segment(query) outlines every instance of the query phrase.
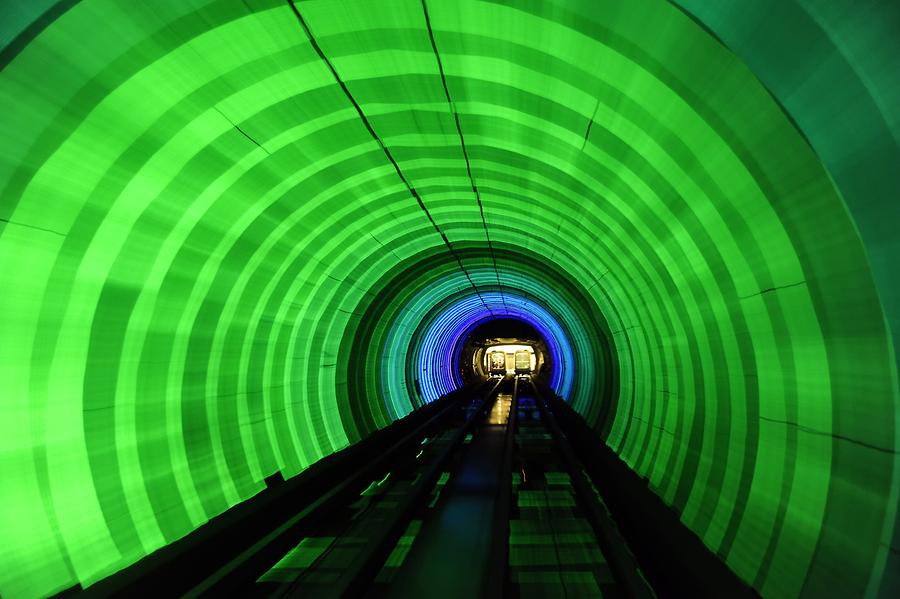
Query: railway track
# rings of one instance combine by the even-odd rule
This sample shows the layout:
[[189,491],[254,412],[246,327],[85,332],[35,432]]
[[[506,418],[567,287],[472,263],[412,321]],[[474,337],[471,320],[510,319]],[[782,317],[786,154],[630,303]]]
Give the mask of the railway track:
[[[423,407],[354,444],[319,461],[291,479],[272,476],[259,493],[135,564],[83,590],[76,586],[60,595],[116,596],[381,597],[549,597],[758,596],[688,530],[673,512],[615,455],[564,401],[526,376],[490,379],[465,387]],[[647,575],[646,580],[625,539],[631,542]]]
[[226,594],[266,597],[420,597],[424,594],[445,597],[509,596],[514,597],[580,596],[651,597],[652,593],[542,397],[527,377],[492,380],[443,409],[381,456],[374,456],[362,486],[354,475],[344,485],[362,489],[349,495],[338,488],[226,563],[187,592],[187,597]]

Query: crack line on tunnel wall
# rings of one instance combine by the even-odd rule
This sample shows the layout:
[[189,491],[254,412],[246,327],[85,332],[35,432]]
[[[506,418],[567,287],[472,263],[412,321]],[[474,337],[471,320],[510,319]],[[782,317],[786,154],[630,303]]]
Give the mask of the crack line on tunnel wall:
[[768,293],[780,290],[789,288],[796,287],[806,284],[805,280],[798,282],[772,287],[767,288],[755,293],[740,297],[741,300],[747,299]]
[[295,0],[287,0],[289,6],[296,17],[313,49],[332,74],[335,80],[355,109],[364,126],[381,149],[394,168],[397,174],[424,213],[435,230],[439,234],[448,250],[454,258],[484,307],[493,317],[493,310],[489,307],[463,264],[461,259],[444,232],[440,228],[417,191],[408,180],[383,140],[378,136],[370,122],[331,62],[325,54],[315,38],[296,4]]
[[854,444],[876,451],[893,455],[900,454],[897,450],[895,450],[866,442],[839,434],[822,431],[791,421],[772,418],[760,415],[759,419],[765,421],[794,427],[801,431],[821,436],[829,437],[837,440],[844,441]]
[[597,114],[600,104],[600,98],[598,97],[595,104],[595,107],[589,120],[585,131],[583,143],[581,149],[582,153],[585,149]]
[[52,234],[63,237],[66,237],[66,234],[51,229],[38,226],[10,220],[5,218],[0,218],[0,223],[6,223],[10,225],[23,227],[35,230]]
[[506,303],[495,254],[485,217],[483,204],[478,187],[475,182],[464,136],[461,128],[460,117],[450,93],[443,67],[442,60],[439,53],[431,24],[430,17],[427,7],[426,0],[421,1],[426,27],[437,64],[443,87],[449,108],[453,116],[460,141],[461,148],[466,165],[467,172],[479,210],[480,216],[494,268],[502,304],[505,312],[509,315],[509,310]]
[[229,117],[219,109],[214,107],[214,110],[218,113],[227,121],[231,124],[233,128],[258,147],[264,151],[267,155],[271,155],[269,151],[264,147],[255,139],[247,133]]

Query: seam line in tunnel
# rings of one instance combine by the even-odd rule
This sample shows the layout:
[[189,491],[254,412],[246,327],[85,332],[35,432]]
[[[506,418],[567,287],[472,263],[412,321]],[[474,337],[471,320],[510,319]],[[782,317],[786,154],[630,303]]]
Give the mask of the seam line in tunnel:
[[448,250],[453,256],[465,276],[487,311],[493,316],[493,312],[486,302],[463,264],[461,259],[444,232],[440,228],[417,191],[408,180],[383,140],[378,136],[368,119],[335,68],[318,43],[296,4],[295,0],[287,0],[290,7],[299,22],[313,49],[330,71],[336,82],[340,87],[357,112],[362,122],[372,137],[380,147],[400,178],[425,214],[435,230],[441,237]]
[[9,219],[0,217],[0,223],[5,223],[9,225],[24,227],[30,229],[48,233],[66,238],[66,234],[55,230],[25,223],[17,221],[13,221]]
[[781,424],[795,428],[800,431],[808,433],[854,444],[875,451],[892,455],[896,455],[900,454],[898,451],[878,445],[870,443],[844,435],[823,431],[788,420],[778,419],[760,415],[759,419],[770,423]]
[[596,101],[594,109],[590,118],[587,125],[581,149],[582,153],[583,152],[589,139],[593,124],[594,124],[600,105],[600,98],[598,97]]
[[739,297],[740,300],[743,300],[763,295],[769,293],[789,288],[798,287],[806,284],[805,280],[798,282],[776,286],[770,287],[748,295]]
[[509,315],[509,310],[505,300],[502,284],[499,275],[499,271],[493,246],[485,219],[483,203],[471,169],[471,165],[464,136],[461,128],[460,117],[450,93],[443,67],[442,61],[435,40],[428,10],[426,0],[421,1],[426,27],[441,79],[442,84],[449,107],[453,115],[460,142],[461,148],[466,165],[467,172],[476,201],[479,208],[480,216],[494,268],[501,300],[505,312]]
[[272,154],[264,147],[254,138],[245,131],[230,118],[219,109],[214,106],[214,110],[218,113],[227,121],[231,124],[233,128],[251,142],[264,151],[268,155]]

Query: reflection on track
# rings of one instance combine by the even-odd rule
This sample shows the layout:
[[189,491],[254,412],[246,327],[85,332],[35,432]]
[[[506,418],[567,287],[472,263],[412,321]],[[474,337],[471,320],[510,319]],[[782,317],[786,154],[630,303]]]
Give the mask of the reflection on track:
[[505,426],[508,422],[511,404],[513,398],[512,394],[502,393],[498,395],[498,396],[489,414],[487,422],[488,425],[498,425]]

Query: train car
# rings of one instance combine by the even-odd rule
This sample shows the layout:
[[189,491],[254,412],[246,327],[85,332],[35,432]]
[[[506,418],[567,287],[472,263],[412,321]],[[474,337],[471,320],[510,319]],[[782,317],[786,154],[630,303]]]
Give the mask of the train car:
[[531,353],[525,350],[520,350],[515,352],[514,360],[515,364],[515,374],[531,374]]
[[489,369],[492,376],[498,375],[503,376],[506,374],[506,356],[505,352],[495,351],[489,353]]

